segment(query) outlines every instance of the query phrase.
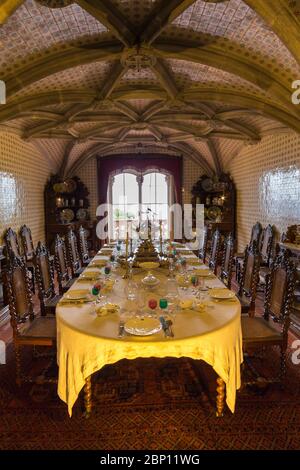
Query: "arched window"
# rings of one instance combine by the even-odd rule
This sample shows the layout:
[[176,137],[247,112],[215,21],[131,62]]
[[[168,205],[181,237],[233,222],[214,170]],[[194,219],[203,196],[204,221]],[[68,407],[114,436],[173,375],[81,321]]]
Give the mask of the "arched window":
[[[154,226],[158,227],[159,221],[162,221],[163,231],[164,238],[168,236],[169,226],[169,205],[172,203],[171,198],[171,188],[172,178],[168,175],[155,171],[149,171],[143,174],[132,170],[110,176],[109,195],[108,199],[111,204],[111,208],[109,216],[110,232],[110,239],[125,238],[128,225],[132,225],[133,229],[142,225],[144,221],[148,219],[152,221]],[[156,236],[159,234],[157,230]]]

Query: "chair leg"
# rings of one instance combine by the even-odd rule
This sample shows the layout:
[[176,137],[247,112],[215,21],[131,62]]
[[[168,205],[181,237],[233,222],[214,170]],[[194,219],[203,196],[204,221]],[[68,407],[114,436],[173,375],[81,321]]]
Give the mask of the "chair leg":
[[285,384],[286,372],[286,348],[283,346],[281,346],[280,365],[280,380],[281,388],[284,388]]
[[16,366],[16,382],[19,387],[20,387],[22,382],[21,375],[21,357],[20,348],[18,344],[15,344],[14,346],[15,350]]
[[225,403],[225,383],[219,376],[217,379],[217,389],[216,408],[217,408],[216,413],[216,417],[222,417],[223,415]]
[[85,379],[84,393],[85,413],[85,417],[88,418],[90,417],[92,409],[92,387],[91,376],[90,376]]

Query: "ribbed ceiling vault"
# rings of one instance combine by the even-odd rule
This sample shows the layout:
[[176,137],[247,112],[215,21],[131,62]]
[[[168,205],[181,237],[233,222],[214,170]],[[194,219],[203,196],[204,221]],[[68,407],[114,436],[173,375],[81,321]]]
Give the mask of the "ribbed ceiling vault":
[[0,107],[0,128],[19,133],[23,139],[33,142],[55,164],[62,175],[73,174],[91,157],[115,152],[123,148],[136,150],[141,148],[180,154],[200,164],[207,173],[220,173],[244,145],[256,145],[264,135],[293,130],[300,133],[300,108],[291,103],[292,82],[300,77],[300,1],[274,0],[145,0],[138,2],[131,0],[31,0],[0,0],[0,78],[6,82],[7,104]]

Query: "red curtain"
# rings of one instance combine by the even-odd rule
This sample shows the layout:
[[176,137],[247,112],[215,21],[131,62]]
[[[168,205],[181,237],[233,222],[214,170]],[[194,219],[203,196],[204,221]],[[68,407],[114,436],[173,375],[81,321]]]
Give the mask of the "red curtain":
[[124,171],[127,169],[133,169],[142,173],[150,169],[167,172],[173,176],[175,195],[175,202],[180,203],[181,205],[182,187],[182,157],[171,156],[167,156],[163,154],[127,154],[123,155],[116,155],[104,157],[98,157],[97,161],[98,183],[98,193],[99,205],[107,202],[108,183],[110,174],[117,171]]

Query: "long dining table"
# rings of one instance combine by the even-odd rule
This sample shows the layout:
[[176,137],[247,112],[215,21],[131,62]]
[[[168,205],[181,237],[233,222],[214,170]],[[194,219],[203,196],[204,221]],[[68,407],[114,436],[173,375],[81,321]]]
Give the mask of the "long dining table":
[[[218,417],[223,415],[225,401],[233,414],[235,410],[236,392],[241,385],[240,369],[243,359],[241,325],[241,307],[237,298],[221,301],[210,299],[209,294],[211,288],[226,288],[214,274],[204,280],[208,291],[201,309],[194,309],[192,305],[185,309],[184,302],[180,302],[172,324],[173,336],[167,335],[162,329],[153,335],[139,336],[132,334],[120,335],[120,318],[123,314],[127,320],[138,312],[127,307],[125,291],[128,281],[119,268],[113,271],[114,286],[109,295],[109,301],[120,306],[120,310],[103,316],[98,316],[96,312],[97,305],[92,298],[87,302],[72,301],[67,298],[71,290],[86,289],[91,292],[94,282],[83,277],[90,271],[95,271],[95,262],[109,262],[108,248],[101,249],[83,273],[82,277],[78,278],[56,308],[57,328],[57,359],[59,368],[58,387],[58,395],[67,405],[70,418],[73,407],[83,387],[86,417],[92,412],[92,385],[91,376],[106,365],[115,363],[123,358],[132,359],[146,357],[160,358],[165,357],[187,357],[197,360],[202,360],[209,364],[217,374],[216,395],[216,413]],[[158,288],[146,290],[146,296],[160,298],[165,297],[168,271],[158,268],[154,275],[160,280]],[[206,265],[197,265],[196,256],[187,248],[181,247],[180,256],[185,258],[191,275],[197,269],[207,269]],[[179,288],[180,300],[195,298],[195,289],[191,286]],[[133,278],[141,290],[141,281],[146,272],[137,269]],[[156,316],[161,318],[162,311],[158,307]]]

